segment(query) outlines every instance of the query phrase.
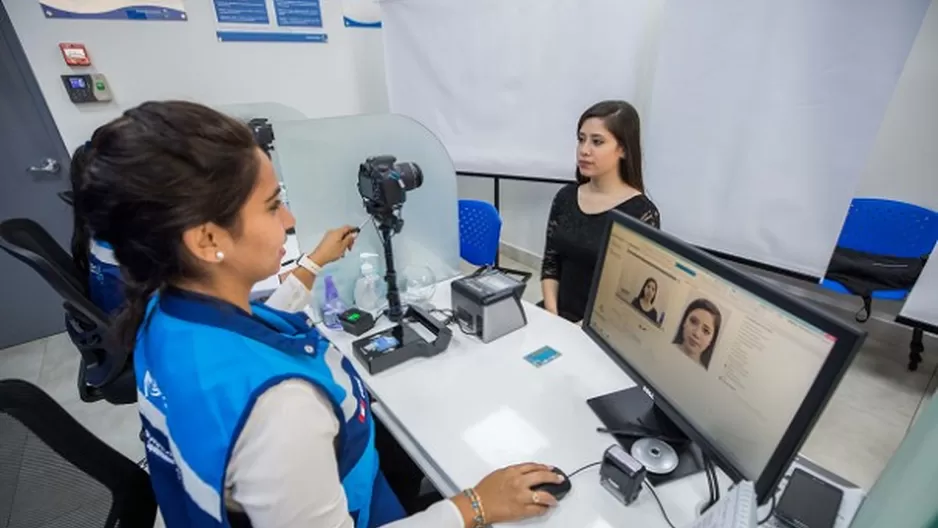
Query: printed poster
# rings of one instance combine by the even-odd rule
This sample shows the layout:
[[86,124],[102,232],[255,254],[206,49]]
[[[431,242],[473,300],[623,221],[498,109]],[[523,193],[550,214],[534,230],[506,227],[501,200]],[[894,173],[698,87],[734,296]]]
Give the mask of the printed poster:
[[171,21],[186,21],[187,17],[182,0],[40,0],[40,5],[46,18],[95,19],[129,20],[140,21],[160,20]]
[[284,42],[323,43],[327,42],[327,35],[321,31],[323,24],[320,0],[213,0],[217,24],[217,37],[220,42]]

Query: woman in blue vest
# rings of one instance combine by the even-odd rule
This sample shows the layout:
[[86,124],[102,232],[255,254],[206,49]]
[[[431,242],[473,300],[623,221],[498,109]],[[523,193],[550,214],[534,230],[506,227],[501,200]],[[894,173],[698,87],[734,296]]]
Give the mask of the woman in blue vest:
[[524,464],[496,471],[463,493],[408,518],[382,474],[374,444],[375,427],[366,391],[350,362],[321,337],[301,309],[321,267],[342,257],[356,236],[348,226],[330,231],[264,305],[248,303],[252,285],[278,271],[286,232],[295,220],[281,202],[278,182],[269,159],[259,150],[246,126],[208,108],[185,102],[145,103],[98,129],[90,142],[82,192],[76,196],[93,232],[110,242],[125,272],[127,301],[116,322],[122,342],[134,351],[139,409],[146,435],[146,449],[153,485],[167,527],[342,528],[394,527],[461,528],[518,520],[544,513],[557,502],[548,493],[531,491],[532,486],[561,480],[543,464]]
[[[123,285],[119,265],[115,259],[112,247],[108,243],[93,236],[87,222],[86,216],[81,210],[78,203],[73,203],[73,232],[71,242],[71,250],[73,261],[81,276],[86,277],[86,285],[89,298],[95,305],[107,314],[115,314],[124,302]],[[73,154],[70,169],[71,188],[73,201],[83,188],[88,149],[86,144],[77,148]]]

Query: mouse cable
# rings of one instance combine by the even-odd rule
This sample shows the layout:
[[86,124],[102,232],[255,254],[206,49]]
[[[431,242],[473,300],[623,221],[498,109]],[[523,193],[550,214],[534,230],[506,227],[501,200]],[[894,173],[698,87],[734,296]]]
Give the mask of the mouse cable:
[[598,462],[594,462],[581,467],[577,469],[568,475],[568,479],[573,477],[578,474],[592,467],[594,467],[601,464],[603,462],[599,461]]
[[774,493],[771,498],[771,506],[769,511],[765,518],[757,522],[757,525],[761,526],[773,517],[774,511],[776,507],[776,497]]
[[650,492],[651,492],[658,505],[660,510],[666,521],[671,528],[676,528],[668,516],[664,507],[654,487],[649,480],[646,474],[645,484]]

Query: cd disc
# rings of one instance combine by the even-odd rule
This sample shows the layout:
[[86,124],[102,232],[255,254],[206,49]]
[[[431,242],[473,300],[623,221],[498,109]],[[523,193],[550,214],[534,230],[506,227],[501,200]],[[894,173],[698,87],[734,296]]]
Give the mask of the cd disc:
[[670,445],[663,441],[653,438],[641,438],[633,443],[631,447],[631,455],[638,461],[643,464],[648,472],[656,474],[667,474],[671,472],[678,466],[679,458],[676,452]]

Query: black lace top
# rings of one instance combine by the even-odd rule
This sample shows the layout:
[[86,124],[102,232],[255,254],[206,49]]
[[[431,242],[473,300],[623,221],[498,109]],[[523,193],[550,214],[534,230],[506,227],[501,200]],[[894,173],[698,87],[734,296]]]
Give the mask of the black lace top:
[[[579,185],[571,184],[561,189],[554,198],[549,215],[541,279],[554,279],[559,281],[558,308],[560,315],[572,321],[580,321],[584,316],[594,270],[597,261],[607,213],[587,214],[580,209],[577,198]],[[660,214],[653,202],[646,195],[638,195],[618,205],[615,209],[660,229]]]

